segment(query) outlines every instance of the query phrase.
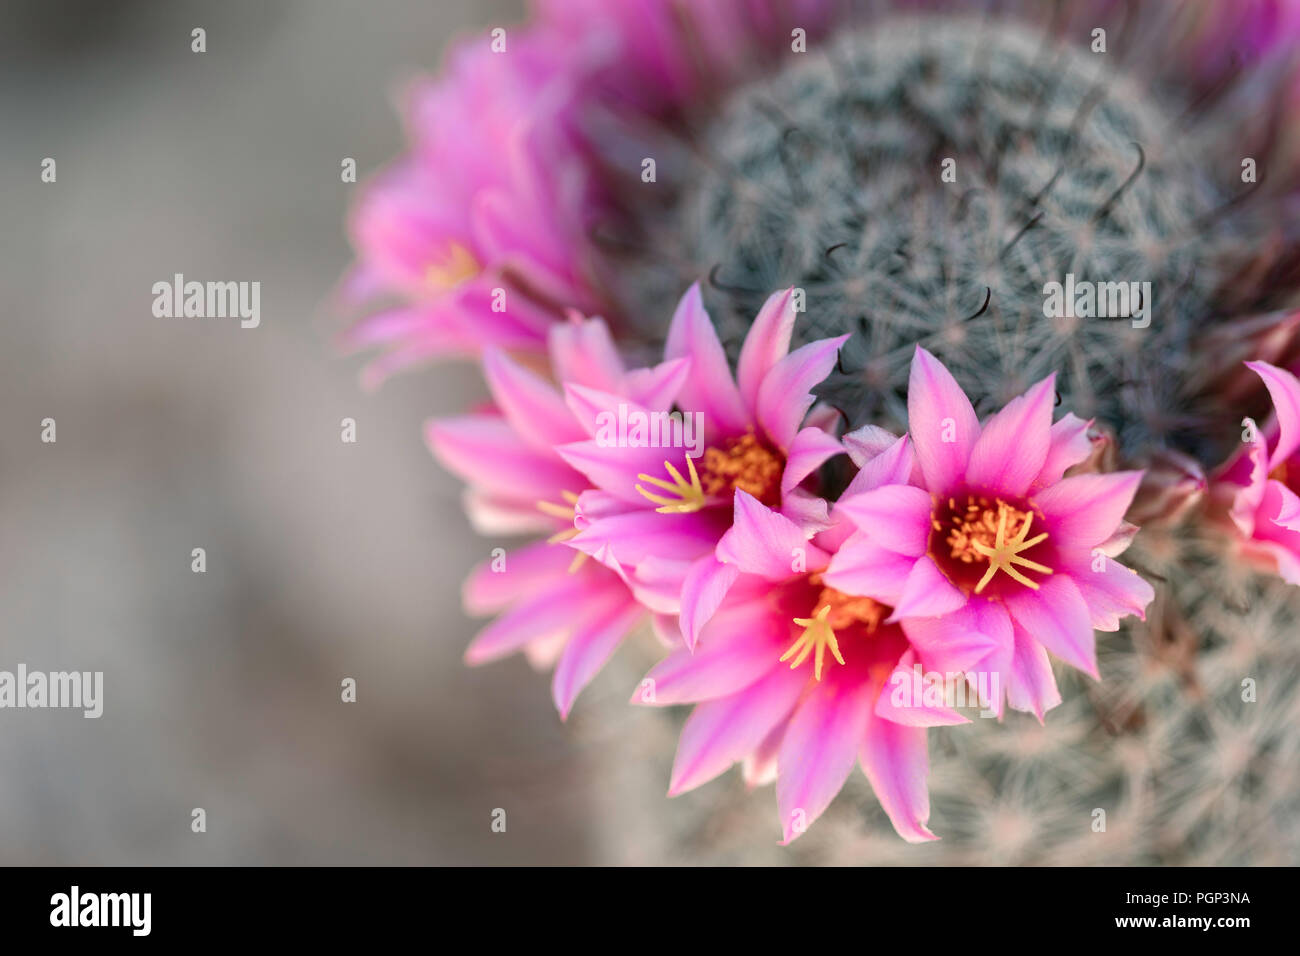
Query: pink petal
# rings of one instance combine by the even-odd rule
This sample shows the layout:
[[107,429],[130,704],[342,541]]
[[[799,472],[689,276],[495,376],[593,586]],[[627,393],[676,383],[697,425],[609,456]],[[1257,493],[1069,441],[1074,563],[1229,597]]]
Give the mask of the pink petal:
[[925,728],[902,726],[871,713],[858,755],[862,768],[882,806],[898,834],[910,844],[938,839],[927,827],[930,810],[927,780],[929,770],[926,732]]
[[927,554],[917,559],[904,584],[902,591],[888,621],[892,622],[914,617],[936,617],[953,612],[965,606],[967,599],[966,595],[953,585]]
[[[964,477],[971,451],[980,434],[979,423],[971,404],[948,370],[926,350],[918,346],[911,367],[908,396],[909,433],[915,448],[915,453],[928,490],[937,494],[945,494]],[[954,441],[944,442],[946,436],[952,437]]]
[[681,598],[680,629],[687,649],[694,649],[701,630],[719,608],[741,571],[736,565],[719,562],[714,556],[710,555],[696,561],[683,584]]
[[897,443],[900,438],[889,431],[876,425],[866,425],[843,436],[842,441],[845,448],[854,464],[860,468]]
[[662,514],[648,510],[633,510],[592,521],[566,544],[593,557],[604,547],[612,548],[624,566],[635,566],[652,557],[657,559],[692,561],[712,552],[718,537],[717,525],[698,514]]
[[1046,578],[1037,590],[1022,588],[1003,598],[1014,621],[1030,635],[1063,661],[1099,680],[1095,651],[1095,636],[1088,607],[1079,588],[1069,576],[1059,573]]
[[[526,644],[557,634],[568,634],[573,630],[578,616],[591,602],[592,596],[584,579],[572,577],[539,595],[531,597],[514,605],[510,611],[496,619],[479,632],[464,654],[466,663],[474,667],[517,651]],[[612,598],[602,599],[607,607],[614,603]]]
[[1070,412],[1050,427],[1050,444],[1046,459],[1039,473],[1031,485],[1031,492],[1054,484],[1061,479],[1065,471],[1087,459],[1092,449],[1092,444],[1088,431],[1092,423],[1078,418]]
[[683,409],[703,412],[710,435],[743,434],[751,422],[713,325],[703,305],[699,287],[698,283],[692,285],[677,307],[669,331],[664,355],[670,358],[687,357],[690,361],[691,375],[678,393],[678,403]]
[[580,488],[584,484],[579,476],[548,452],[526,445],[506,420],[491,416],[464,416],[434,420],[426,424],[426,440],[434,454],[446,468],[474,485],[498,494],[525,501],[549,500],[557,496],[560,490]]
[[851,772],[872,716],[875,689],[862,682],[836,685],[829,675],[822,683],[814,685],[795,711],[786,729],[778,760],[777,799],[783,832],[783,845],[787,845],[799,836],[818,818],[841,788]]
[[737,381],[740,394],[748,413],[747,420],[756,420],[759,389],[768,372],[788,351],[796,314],[792,304],[793,288],[771,295],[758,314],[745,339],[738,362]]
[[527,443],[547,449],[556,444],[580,440],[585,436],[560,394],[539,376],[519,365],[495,348],[484,349],[483,360],[484,375],[495,402],[514,429]]
[[747,787],[752,788],[774,783],[778,776],[778,763],[780,748],[789,719],[778,723],[756,749],[744,759],[742,767],[743,778]]
[[806,478],[832,457],[845,451],[836,438],[817,428],[805,428],[797,433],[787,448],[785,469],[782,476],[781,491],[783,498],[788,495]]
[[1246,362],[1245,364],[1262,378],[1272,398],[1278,429],[1277,442],[1270,455],[1270,466],[1289,460],[1300,448],[1300,381],[1291,373],[1265,362]]
[[[927,673],[919,662],[915,650],[909,648],[900,660],[881,690],[874,709],[875,715],[898,724],[919,727],[959,725],[969,723],[969,719],[953,709],[943,705],[928,705],[925,700],[923,681]],[[916,670],[918,666],[922,668],[921,680],[917,678]]]
[[566,719],[579,692],[593,679],[637,622],[645,616],[645,611],[628,598],[621,604],[589,617],[576,631],[566,646],[559,660],[553,677],[552,688],[553,700],[562,719]]
[[[733,525],[717,544],[716,556],[720,561],[736,565],[742,573],[758,575],[770,581],[785,581],[799,573],[820,571],[826,566],[829,555],[808,541],[800,528],[787,518],[763,505],[744,490],[735,489]],[[795,571],[797,562],[803,566]]]
[[529,597],[536,592],[566,580],[568,568],[572,561],[572,553],[567,549],[542,542],[537,542],[479,564],[471,573],[462,587],[463,603],[468,613],[475,616],[496,613],[511,604]]
[[1047,521],[1049,530],[1058,547],[1090,548],[1108,540],[1120,526],[1142,479],[1142,471],[1129,471],[1104,474],[1085,474],[1066,478],[1037,494],[1034,499]]
[[756,417],[772,441],[781,449],[788,449],[814,400],[811,389],[824,380],[834,366],[838,350],[849,337],[845,335],[835,338],[816,341],[803,346],[780,360],[764,377],[757,392]]
[[1010,402],[985,424],[971,451],[966,476],[971,487],[1014,496],[1024,495],[1045,464],[1050,445],[1050,433],[1055,396],[1054,375],[1050,375]]
[[972,600],[965,607],[942,618],[916,618],[903,621],[902,628],[925,668],[947,674],[972,671],[983,662],[1003,656],[1009,656],[1013,646],[1012,624],[1006,610],[999,603],[983,600]]
[[670,409],[678,399],[684,385],[692,375],[697,374],[688,360],[683,358],[669,360],[651,368],[634,369],[625,375],[624,390],[632,401],[652,411],[664,411]]
[[768,675],[733,696],[698,704],[683,727],[672,772],[669,796],[676,796],[709,781],[759,748],[773,728],[783,724],[807,684],[807,674],[777,665]]
[[915,464],[915,459],[909,437],[895,439],[879,453],[863,463],[859,471],[842,494],[841,500],[887,485],[910,483]]
[[1154,592],[1150,584],[1134,572],[1103,554],[1095,556],[1091,561],[1101,565],[1102,571],[1094,571],[1091,563],[1070,570],[1069,574],[1078,587],[1088,608],[1091,626],[1095,629],[1110,632],[1118,630],[1121,618],[1133,615],[1145,619],[1145,608],[1154,598]]
[[837,512],[847,517],[866,535],[879,545],[897,553],[918,558],[926,552],[931,532],[931,515],[933,504],[930,494],[921,489],[907,485],[888,485],[841,499],[835,506]]
[[836,550],[822,578],[826,584],[844,593],[869,597],[892,606],[898,602],[916,560],[886,549],[858,531]]
[[602,319],[593,319],[556,323],[549,328],[548,339],[552,363],[557,379],[562,382],[582,385],[610,392],[618,391],[622,382],[624,368],[608,329]]
[[1046,712],[1061,703],[1061,698],[1055,681],[1047,651],[1017,624],[1014,630],[1014,648],[1007,690],[1007,701],[1013,709],[1034,713],[1041,724]]
[[640,688],[631,702],[659,706],[698,702],[729,696],[742,690],[769,672],[790,642],[791,624],[764,607],[752,605],[715,616],[703,630],[693,652],[684,648],[675,651],[650,670],[646,677],[654,691],[651,700]]
[[783,494],[780,513],[796,524],[806,536],[814,535],[831,527],[827,501],[804,490],[796,487]]
[[[684,473],[684,456],[680,449],[604,446],[595,440],[560,445],[554,449],[561,459],[586,477],[591,484],[626,502],[641,507],[652,507],[651,503],[637,490],[639,474],[645,473],[662,480],[668,480],[664,462],[670,460]],[[660,489],[655,487],[647,490],[657,493]]]

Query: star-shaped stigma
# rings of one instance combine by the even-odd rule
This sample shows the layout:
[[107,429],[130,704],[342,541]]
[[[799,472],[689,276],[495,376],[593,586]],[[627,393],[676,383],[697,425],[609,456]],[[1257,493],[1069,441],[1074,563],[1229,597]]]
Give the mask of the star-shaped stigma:
[[1039,589],[1039,584],[1024,575],[1016,566],[1047,574],[1053,573],[1051,568],[1023,557],[1020,553],[1046,540],[1048,532],[1043,532],[1031,539],[1026,540],[1033,516],[1033,511],[1024,512],[1024,519],[1016,536],[1009,541],[1006,538],[1006,527],[1008,515],[1011,510],[1005,503],[999,502],[999,516],[995,541],[991,547],[979,541],[972,541],[971,546],[988,560],[990,566],[974,589],[976,594],[981,593],[994,577],[998,570],[1003,570],[1016,581],[1034,590]]

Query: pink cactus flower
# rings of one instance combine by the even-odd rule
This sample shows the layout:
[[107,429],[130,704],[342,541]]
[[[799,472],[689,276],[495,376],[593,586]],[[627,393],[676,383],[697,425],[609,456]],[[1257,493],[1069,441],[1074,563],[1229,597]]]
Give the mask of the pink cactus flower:
[[963,670],[970,661],[948,659],[951,645],[977,635],[991,641],[990,651],[973,669],[1002,675],[1009,705],[1039,716],[1060,701],[1047,652],[1097,678],[1094,629],[1116,630],[1122,617],[1141,614],[1154,595],[1148,583],[1113,559],[1131,540],[1133,530],[1123,519],[1141,480],[1141,472],[1062,476],[1090,454],[1086,423],[1069,414],[1053,425],[1054,377],[1045,378],[981,425],[967,397],[944,366],[918,346],[912,363],[908,398],[909,430],[917,465],[907,477],[842,499],[835,508],[859,529],[836,553],[823,577],[830,587],[888,604],[924,663],[941,671]]
[[1213,486],[1211,495],[1224,506],[1239,535],[1240,550],[1245,557],[1281,576],[1288,583],[1300,585],[1300,380],[1292,373],[1265,362],[1247,362],[1247,366],[1262,378],[1273,402],[1273,413],[1261,429],[1248,419],[1244,436],[1246,448],[1224,467]]
[[[484,369],[495,407],[477,414],[434,420],[427,427],[428,443],[443,465],[469,483],[465,504],[472,521],[484,533],[550,532],[551,537],[484,563],[472,573],[464,588],[464,602],[469,613],[501,615],[480,632],[466,651],[466,662],[478,665],[522,649],[538,668],[554,664],[553,697],[561,716],[566,718],[577,695],[598,672],[630,631],[648,616],[621,575],[559,544],[575,535],[574,509],[588,482],[553,450],[585,433],[553,384],[495,349],[484,352]],[[549,345],[553,373],[561,380],[619,389],[646,408],[668,409],[685,378],[686,362],[677,359],[650,369],[625,370],[603,320],[575,318],[550,330]]]
[[562,309],[590,307],[596,300],[587,280],[585,233],[594,196],[569,123],[573,84],[552,46],[531,32],[510,33],[504,54],[492,51],[488,37],[465,42],[452,53],[443,78],[414,85],[406,100],[411,151],[366,186],[351,216],[351,233],[359,260],[344,284],[344,297],[357,305],[379,297],[398,298],[401,305],[378,312],[356,325],[343,339],[346,347],[389,349],[365,373],[371,386],[399,367],[440,357],[477,355],[484,346],[545,351],[547,326],[562,318]]
[[[826,502],[800,487],[829,458],[843,451],[823,415],[808,423],[814,400],[810,390],[826,377],[846,336],[812,342],[790,353],[789,344],[797,316],[793,289],[769,297],[747,334],[734,378],[697,286],[690,287],[674,314],[664,351],[669,362],[690,363],[677,397],[681,415],[680,442],[667,419],[660,421],[651,436],[638,436],[622,425],[625,421],[653,423],[649,411],[622,392],[566,382],[568,403],[589,431],[586,439],[557,447],[560,457],[589,480],[592,490],[582,493],[577,505],[579,532],[567,544],[630,576],[640,600],[654,610],[669,615],[680,613],[683,587],[691,600],[719,601],[736,572],[714,559],[715,545],[731,525],[734,493],[742,490],[809,530],[827,526]],[[688,646],[694,645],[699,617],[685,616],[681,626]]]
[[[808,531],[739,488],[734,497],[734,521],[717,552],[737,572],[724,599],[701,626],[697,648],[680,648],[651,670],[632,702],[657,705],[697,704],[682,731],[669,793],[673,796],[705,783],[740,761],[751,785],[774,779],[784,844],[794,840],[825,810],[858,761],[898,833],[910,842],[937,839],[929,829],[927,725],[966,723],[967,718],[949,707],[912,699],[901,706],[886,689],[900,672],[906,681],[918,660],[889,607],[871,598],[839,592],[825,577],[839,547],[855,537],[855,529],[843,518],[808,540]],[[912,466],[906,437],[873,455],[855,481],[861,490],[904,482]],[[974,640],[953,640],[948,660],[968,665],[989,652],[989,641],[977,635]]]

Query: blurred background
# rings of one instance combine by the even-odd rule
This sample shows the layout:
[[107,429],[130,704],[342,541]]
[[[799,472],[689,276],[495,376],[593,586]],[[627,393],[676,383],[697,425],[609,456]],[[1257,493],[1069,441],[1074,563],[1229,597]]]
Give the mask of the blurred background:
[[[1266,733],[1225,725],[1218,771],[1149,738],[1121,741],[1098,731],[1092,701],[1073,686],[1050,735],[1028,716],[934,741],[937,844],[911,848],[894,836],[859,773],[807,837],[782,850],[772,789],[747,792],[735,772],[677,800],[664,799],[680,715],[626,707],[628,693],[653,660],[651,639],[625,647],[561,725],[550,700],[549,681],[517,658],[472,671],[460,659],[477,625],[460,612],[460,579],[497,544],[470,533],[455,482],[425,451],[420,426],[486,395],[473,369],[454,366],[396,377],[372,395],[358,387],[359,360],[339,357],[326,301],[349,258],[343,219],[357,186],[340,182],[340,160],[355,157],[362,179],[399,152],[403,140],[390,95],[411,74],[434,69],[451,37],[519,20],[522,4],[495,0],[280,0],[67,2],[0,0],[0,290],[0,669],[103,671],[104,714],[96,721],[70,710],[0,710],[0,864],[428,864],[1218,862],[1295,862],[1297,744],[1290,712],[1269,715]],[[261,282],[261,327],[245,331],[235,319],[156,319],[151,286],[179,272],[193,279]],[[1204,802],[1160,802],[1171,777],[1151,773],[1143,747],[1157,747]],[[1270,760],[1269,800],[1253,801],[1233,753]],[[1094,833],[1090,792],[1115,779],[1110,830]],[[1192,852],[1186,834],[1221,816],[1213,841]],[[357,420],[357,443],[339,441],[342,418]],[[207,53],[191,53],[191,29],[207,30]],[[1128,679],[1161,690],[1170,678],[1142,673]],[[206,549],[207,573],[191,572],[191,550]],[[57,160],[57,183],[41,182],[43,158]],[[57,443],[40,441],[44,418],[57,420]],[[357,702],[341,702],[340,682],[356,679]],[[205,809],[207,832],[191,832],[193,809]],[[506,833],[492,832],[496,809],[506,811]]]

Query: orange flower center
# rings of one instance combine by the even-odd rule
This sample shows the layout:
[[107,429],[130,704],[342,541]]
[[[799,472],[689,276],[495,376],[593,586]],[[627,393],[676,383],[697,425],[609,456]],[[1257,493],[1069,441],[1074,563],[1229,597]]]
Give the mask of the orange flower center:
[[727,440],[722,447],[709,447],[702,453],[698,469],[693,458],[686,458],[688,478],[669,462],[663,462],[670,481],[644,474],[637,475],[640,480],[661,490],[657,493],[638,484],[637,489],[644,497],[659,506],[655,511],[671,514],[695,512],[713,503],[730,503],[730,492],[734,487],[744,490],[765,505],[774,507],[780,503],[780,483],[784,467],[784,458],[771,449],[751,432],[743,436]]

